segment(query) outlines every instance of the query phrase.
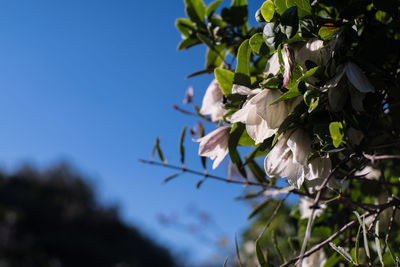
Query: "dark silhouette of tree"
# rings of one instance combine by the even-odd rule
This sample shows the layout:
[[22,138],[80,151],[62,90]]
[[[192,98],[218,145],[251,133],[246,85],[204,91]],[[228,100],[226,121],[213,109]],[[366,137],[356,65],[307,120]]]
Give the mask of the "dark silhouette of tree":
[[130,266],[134,267],[149,266],[177,266],[167,250],[154,243],[140,233],[134,228],[121,221],[118,211],[115,207],[106,207],[98,202],[89,183],[67,165],[63,164],[46,171],[41,172],[29,167],[25,167],[11,175],[0,173],[0,266],[20,266],[97,266]]

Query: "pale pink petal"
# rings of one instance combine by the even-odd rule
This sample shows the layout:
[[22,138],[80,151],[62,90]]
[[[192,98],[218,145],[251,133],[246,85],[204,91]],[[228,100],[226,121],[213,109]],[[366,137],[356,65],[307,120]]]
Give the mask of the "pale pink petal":
[[347,62],[345,68],[346,75],[348,79],[357,90],[362,93],[375,92],[375,90],[371,83],[369,81],[365,74],[362,71],[357,65],[351,62]]

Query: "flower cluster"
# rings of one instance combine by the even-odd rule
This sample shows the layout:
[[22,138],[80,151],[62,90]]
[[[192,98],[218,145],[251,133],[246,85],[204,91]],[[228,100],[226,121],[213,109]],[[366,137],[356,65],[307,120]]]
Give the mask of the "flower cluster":
[[[279,76],[281,72],[283,80],[280,88],[251,88],[233,83],[232,94],[246,97],[239,110],[225,117],[228,110],[224,105],[224,95],[216,79],[212,81],[204,96],[200,113],[204,115],[211,115],[212,122],[221,121],[228,123],[241,123],[245,125],[246,132],[254,141],[255,145],[261,144],[270,137],[277,137],[277,142],[265,157],[264,164],[265,173],[270,177],[286,178],[289,184],[299,189],[304,182],[309,182],[310,187],[320,184],[331,172],[332,164],[328,153],[310,159],[310,154],[313,142],[311,134],[305,129],[299,128],[290,129],[284,134],[278,136],[278,130],[287,118],[303,100],[302,96],[297,96],[281,100],[288,85],[294,82],[293,74],[295,68],[305,71],[308,60],[320,66],[332,66],[331,59],[331,48],[329,44],[325,44],[322,40],[312,39],[305,43],[296,43],[281,50],[280,55],[276,51],[269,59],[264,74],[265,79],[272,76]],[[366,93],[375,91],[363,72],[355,63],[349,61],[334,67],[335,71],[323,74],[333,77],[322,83],[317,77],[311,77],[307,81],[307,86],[313,86],[322,92],[327,92],[330,108],[335,111],[343,109],[348,92],[351,97],[352,106],[357,111],[363,111],[363,100]],[[199,155],[209,157],[214,160],[213,168],[217,167],[228,153],[229,126],[221,126],[204,137],[195,141],[200,142]],[[283,58],[279,63],[279,56]]]

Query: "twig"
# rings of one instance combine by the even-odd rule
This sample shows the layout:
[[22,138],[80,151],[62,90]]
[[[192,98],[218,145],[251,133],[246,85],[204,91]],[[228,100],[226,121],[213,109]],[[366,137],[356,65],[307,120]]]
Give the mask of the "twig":
[[395,159],[400,159],[400,155],[371,155],[364,153],[363,152],[363,156],[367,159],[369,159],[372,163],[373,165],[376,160]]
[[309,238],[311,233],[311,229],[312,223],[314,217],[315,211],[321,198],[322,192],[325,187],[328,183],[330,179],[333,175],[339,168],[340,166],[350,160],[354,155],[352,154],[346,159],[337,164],[336,166],[325,179],[322,184],[317,194],[313,204],[311,207],[312,207],[312,211],[310,216],[308,220],[305,234],[299,258],[299,267],[301,267],[305,251],[306,251]]
[[391,231],[393,226],[394,220],[396,213],[396,208],[397,210],[396,206],[393,206],[393,209],[392,216],[391,216],[388,228],[385,238],[385,244],[383,250],[385,253],[386,249],[388,242]]
[[255,182],[247,181],[242,181],[232,180],[213,175],[202,172],[176,166],[174,165],[161,163],[148,160],[140,159],[138,160],[143,163],[152,165],[161,166],[172,169],[176,170],[180,170],[184,172],[190,173],[201,176],[221,181],[229,183],[239,184],[246,185],[252,185],[266,187],[270,187],[271,185],[264,183]]
[[[316,245],[306,252],[304,253],[303,258],[305,258],[309,256],[323,247],[333,240],[349,228],[359,221],[356,219],[351,221],[345,225],[338,231],[325,240]],[[301,258],[298,256],[279,266],[282,267],[289,266],[289,265],[294,263]],[[361,217],[365,216],[366,217],[370,216],[369,212],[365,213],[366,214],[361,215]]]
[[178,111],[186,115],[194,116],[199,117],[200,117],[204,120],[207,121],[211,121],[211,119],[207,117],[198,115],[198,114],[188,111],[184,109],[183,109],[177,105],[173,105],[173,108]]

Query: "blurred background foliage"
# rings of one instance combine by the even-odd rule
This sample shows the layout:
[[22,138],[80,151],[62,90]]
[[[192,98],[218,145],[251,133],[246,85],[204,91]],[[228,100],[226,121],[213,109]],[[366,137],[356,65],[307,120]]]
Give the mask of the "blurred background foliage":
[[104,205],[98,201],[90,183],[67,164],[60,164],[43,171],[39,171],[30,166],[26,166],[11,174],[0,172],[0,266],[8,267],[25,266],[52,266],[56,267],[67,266],[112,266],[125,267],[154,266],[173,267],[179,265],[168,251],[145,236],[135,228],[123,222],[120,217],[117,207]]

